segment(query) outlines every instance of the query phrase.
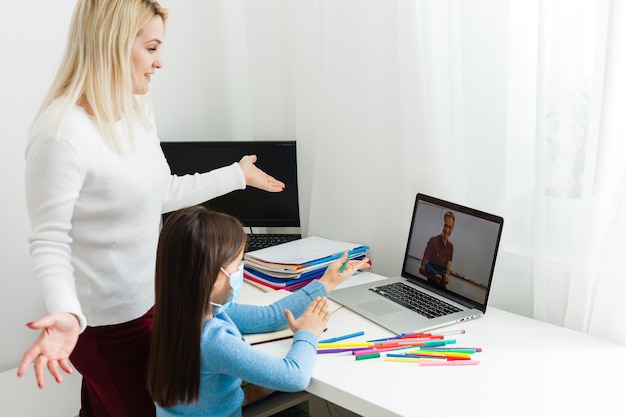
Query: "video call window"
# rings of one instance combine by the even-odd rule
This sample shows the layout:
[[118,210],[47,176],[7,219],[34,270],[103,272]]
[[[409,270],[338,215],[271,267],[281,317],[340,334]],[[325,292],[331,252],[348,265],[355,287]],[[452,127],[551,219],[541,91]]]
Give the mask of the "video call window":
[[[480,303],[484,303],[487,297],[487,290],[495,260],[500,228],[499,224],[473,215],[424,202],[420,202],[417,207],[411,232],[404,273],[413,278],[428,281],[433,287],[453,293]],[[429,240],[440,240],[445,233],[447,212],[451,212],[454,217],[454,225],[446,241],[452,245],[452,256],[450,266],[449,281],[445,284],[435,282],[432,277],[438,271],[441,276],[447,265],[437,265],[436,260],[431,260],[431,267],[422,265]]]

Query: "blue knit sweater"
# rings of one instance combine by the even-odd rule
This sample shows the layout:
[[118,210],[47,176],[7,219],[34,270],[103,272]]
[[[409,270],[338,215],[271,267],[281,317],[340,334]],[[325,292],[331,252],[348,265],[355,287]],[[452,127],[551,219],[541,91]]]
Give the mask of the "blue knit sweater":
[[173,407],[165,409],[157,405],[157,417],[184,416],[192,417],[199,416],[241,416],[244,396],[241,386],[242,380],[271,389],[288,392],[302,391],[308,386],[313,370],[318,339],[315,334],[309,331],[298,331],[294,336],[291,349],[283,359],[259,351],[243,341],[242,334],[256,333],[279,330],[288,326],[283,312],[284,308],[291,310],[295,317],[299,317],[315,297],[327,295],[325,288],[322,284],[315,280],[293,294],[280,300],[269,306],[257,306],[236,304],[213,318],[205,320],[201,338],[201,379],[199,401],[193,404],[181,403]]

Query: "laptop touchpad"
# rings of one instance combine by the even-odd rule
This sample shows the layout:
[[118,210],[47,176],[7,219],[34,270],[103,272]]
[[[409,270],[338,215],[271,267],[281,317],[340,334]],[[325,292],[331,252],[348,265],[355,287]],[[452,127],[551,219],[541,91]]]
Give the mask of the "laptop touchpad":
[[377,315],[381,315],[393,313],[402,310],[397,307],[387,302],[380,300],[375,300],[357,305],[359,307],[373,314]]

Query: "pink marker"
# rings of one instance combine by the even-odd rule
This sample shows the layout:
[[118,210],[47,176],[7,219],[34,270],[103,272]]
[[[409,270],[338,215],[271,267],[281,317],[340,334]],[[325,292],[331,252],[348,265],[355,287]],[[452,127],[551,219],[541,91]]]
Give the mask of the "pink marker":
[[437,361],[419,362],[420,367],[421,366],[453,366],[472,365],[476,365],[480,364],[480,360],[454,360],[452,361]]

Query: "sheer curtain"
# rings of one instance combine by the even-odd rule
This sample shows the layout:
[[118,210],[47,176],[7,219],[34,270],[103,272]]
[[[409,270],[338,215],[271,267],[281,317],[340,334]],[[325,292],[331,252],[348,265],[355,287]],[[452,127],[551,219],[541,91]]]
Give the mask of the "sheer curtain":
[[619,23],[625,18],[624,1],[582,1],[511,2],[509,13],[507,95],[507,166],[503,173],[506,179],[505,193],[502,206],[509,217],[522,220],[519,225],[526,225],[526,233],[511,234],[508,249],[528,258],[533,287],[533,317],[621,342],[626,342],[620,298],[625,294],[620,258],[626,248],[621,237],[623,230],[624,164],[626,160],[624,149],[624,93],[624,62],[622,57],[626,41]]
[[[302,210],[305,233],[370,244],[374,272],[389,276],[399,274],[415,192],[422,192],[502,215],[505,225],[490,304],[579,331],[626,343],[625,313],[620,308],[626,295],[621,259],[626,253],[624,212],[626,80],[625,2],[620,0],[508,0],[439,1],[401,0],[265,0],[220,2],[223,8],[233,8],[245,32],[252,134],[256,139],[293,135],[298,139]],[[280,86],[280,98],[272,97],[271,87]]]

